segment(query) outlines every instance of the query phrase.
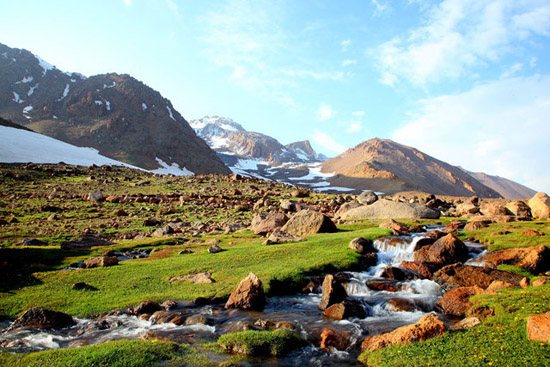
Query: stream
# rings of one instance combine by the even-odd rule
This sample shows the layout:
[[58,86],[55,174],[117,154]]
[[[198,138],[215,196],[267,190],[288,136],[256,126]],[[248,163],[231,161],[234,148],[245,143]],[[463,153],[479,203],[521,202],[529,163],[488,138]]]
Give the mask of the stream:
[[[267,323],[274,325],[281,322],[292,328],[308,341],[308,345],[280,358],[249,359],[248,366],[325,366],[358,365],[357,359],[361,343],[366,336],[389,332],[399,327],[417,322],[422,317],[433,310],[434,304],[444,294],[441,288],[435,281],[419,279],[400,281],[391,281],[380,276],[387,267],[397,267],[403,261],[412,261],[416,245],[425,233],[404,236],[384,237],[373,242],[378,251],[378,263],[364,272],[346,272],[348,279],[344,284],[349,297],[361,302],[368,316],[362,319],[355,318],[339,321],[330,320],[324,317],[318,307],[321,300],[321,287],[316,288],[313,293],[268,298],[264,311],[259,312],[223,309],[224,304],[198,306],[183,300],[170,312],[200,321],[192,325],[177,325],[170,322],[158,324],[149,320],[140,320],[137,316],[115,313],[95,319],[78,319],[78,325],[60,330],[41,330],[20,328],[0,335],[0,348],[16,352],[29,352],[57,348],[66,348],[96,344],[112,340],[141,338],[145,335],[150,339],[167,339],[180,343],[192,344],[207,341],[215,342],[219,336],[229,332],[240,331]],[[331,346],[326,351],[319,348],[320,335],[324,329],[330,329],[339,334],[344,341],[338,351]],[[472,265],[476,265],[475,259],[484,249],[478,245],[466,243],[470,251]],[[369,288],[368,283],[376,282],[379,286]],[[0,329],[8,326],[10,322],[2,322]],[[429,225],[428,229],[442,228]],[[439,315],[445,321],[445,316]]]

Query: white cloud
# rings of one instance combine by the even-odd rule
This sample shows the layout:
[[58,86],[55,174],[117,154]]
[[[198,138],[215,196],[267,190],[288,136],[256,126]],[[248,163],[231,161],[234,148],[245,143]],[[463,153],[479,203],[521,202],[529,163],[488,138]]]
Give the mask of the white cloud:
[[288,107],[292,108],[296,107],[296,103],[294,99],[290,97],[284,96],[286,97],[278,97],[274,100]]
[[326,149],[332,152],[339,154],[343,152],[348,149],[345,145],[336,142],[333,137],[325,133],[315,129],[312,136],[312,140]]
[[511,179],[537,190],[542,190],[550,193],[550,171],[548,138],[550,134],[550,125],[547,120],[550,115],[550,75],[514,78],[485,83],[463,93],[454,95],[445,95],[420,101],[417,109],[411,112],[411,117],[402,128],[395,131],[392,138],[401,143],[413,146],[437,158],[454,165],[460,165],[469,170],[494,174]]
[[337,112],[333,109],[331,105],[322,102],[317,112],[318,119],[322,121],[328,120],[334,117],[335,116]]
[[508,78],[513,76],[523,69],[523,64],[521,63],[515,63],[509,67],[502,73],[501,78],[502,79]]
[[426,18],[422,26],[382,44],[375,51],[381,75],[381,82],[388,85],[394,85],[397,81],[406,80],[415,85],[422,86],[448,79],[457,79],[463,77],[472,77],[477,67],[485,67],[490,63],[499,61],[503,56],[514,52],[529,37],[534,35],[550,36],[550,7],[546,0],[445,0],[436,3],[426,11]]
[[346,130],[346,132],[351,133],[357,132],[362,130],[363,129],[361,121],[354,121],[356,122],[352,122]]
[[128,6],[132,5],[131,4],[131,0],[123,0],[124,4]]
[[348,39],[344,40],[342,40],[340,44],[343,52],[346,52],[351,45],[352,43],[352,41]]
[[342,66],[345,67],[356,64],[357,62],[357,60],[353,59],[347,59],[342,62]]
[[376,8],[375,15],[378,15],[387,9],[388,9],[388,4],[379,0],[371,0],[371,2],[375,7]]
[[366,111],[359,110],[357,111],[355,111],[351,114],[355,117],[359,117],[360,118],[364,117],[366,113],[364,112]]
[[[177,17],[181,16],[180,15],[179,6],[175,1],[176,0],[165,0],[167,6],[172,13],[173,14]],[[131,0],[127,0],[125,1],[129,1]]]

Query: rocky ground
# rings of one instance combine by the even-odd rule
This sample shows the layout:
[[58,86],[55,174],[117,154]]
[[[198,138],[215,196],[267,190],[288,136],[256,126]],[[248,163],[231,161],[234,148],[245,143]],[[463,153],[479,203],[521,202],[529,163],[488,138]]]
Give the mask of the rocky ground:
[[[178,303],[162,302],[170,299],[187,300],[198,304],[223,302],[228,309],[262,310],[267,295],[322,289],[320,308],[323,319],[365,318],[362,307],[345,293],[350,276],[336,270],[367,269],[376,263],[377,255],[371,240],[384,235],[403,235],[424,230],[424,223],[438,223],[446,227],[428,233],[416,246],[414,259],[386,269],[380,282],[367,285],[372,289],[393,292],[403,280],[429,279],[438,283],[446,292],[436,303],[437,314],[427,314],[418,322],[387,333],[365,337],[361,342],[361,362],[368,365],[401,365],[403,354],[420,364],[445,365],[447,358],[439,355],[458,353],[449,343],[471,348],[472,337],[484,344],[504,324],[512,333],[493,338],[506,343],[488,348],[482,362],[493,365],[528,361],[503,348],[518,342],[533,353],[531,364],[548,363],[550,303],[548,299],[550,253],[547,238],[550,233],[550,199],[542,192],[527,200],[439,197],[419,192],[380,197],[369,191],[358,196],[322,194],[293,186],[232,175],[164,176],[118,167],[77,167],[65,165],[0,165],[0,317],[11,319],[21,316],[9,328],[30,327],[58,328],[73,324],[72,316],[98,316],[98,326],[107,315],[125,313],[160,323],[191,324],[207,322],[171,308]],[[293,327],[265,322],[247,326],[248,332],[221,338],[216,347],[244,354],[276,355],[287,353],[299,338],[298,334],[276,331]],[[313,344],[325,350],[360,348],[337,330],[324,329]],[[489,251],[472,264],[464,264],[469,257],[465,241],[488,245]],[[16,358],[7,354],[0,354],[0,362]],[[477,354],[464,365],[476,365]],[[171,352],[164,355],[164,360],[176,358]],[[395,307],[410,307],[404,302],[396,302]],[[90,270],[60,271],[65,268]],[[210,365],[211,361],[191,364]],[[389,217],[407,220],[382,220]]]

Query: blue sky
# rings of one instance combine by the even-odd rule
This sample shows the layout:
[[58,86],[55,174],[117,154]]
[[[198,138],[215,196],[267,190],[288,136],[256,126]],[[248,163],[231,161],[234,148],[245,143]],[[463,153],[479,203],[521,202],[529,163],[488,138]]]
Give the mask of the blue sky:
[[327,1],[321,0],[249,0],[202,1],[180,0],[115,0],[4,1],[0,8],[0,41],[11,47],[28,49],[64,71],[76,71],[88,76],[108,72],[128,73],[162,93],[188,121],[208,114],[232,118],[247,129],[271,135],[284,144],[309,138],[317,151],[333,156],[372,137],[389,138],[414,147],[444,161],[469,169],[507,177],[542,191],[550,192],[550,22],[550,3],[546,0],[479,0],[409,1],[363,0]]

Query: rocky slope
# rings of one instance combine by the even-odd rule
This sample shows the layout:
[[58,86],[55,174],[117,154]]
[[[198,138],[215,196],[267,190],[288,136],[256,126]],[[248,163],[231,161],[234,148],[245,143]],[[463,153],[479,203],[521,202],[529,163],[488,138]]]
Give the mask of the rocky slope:
[[522,199],[529,198],[536,194],[536,191],[518,183],[502,177],[490,175],[480,172],[471,172],[467,171],[467,173],[479,181],[486,186],[496,191],[503,197],[507,199]]
[[77,146],[95,148],[104,156],[147,169],[155,169],[168,166],[189,170],[195,173],[230,173],[228,169],[202,139],[198,138],[186,121],[175,109],[169,100],[148,86],[128,75],[108,74],[94,76],[87,78],[79,74],[62,72],[26,50],[12,49],[0,43],[0,115],[35,131]]
[[438,160],[411,147],[405,146],[389,140],[376,138],[364,142],[334,158],[325,161],[322,165],[322,172],[336,174],[327,180],[333,185],[356,188],[362,190],[367,189],[391,194],[402,191],[422,191],[442,195],[469,196],[476,195],[482,197],[500,197],[499,193],[481,183],[459,168]]

